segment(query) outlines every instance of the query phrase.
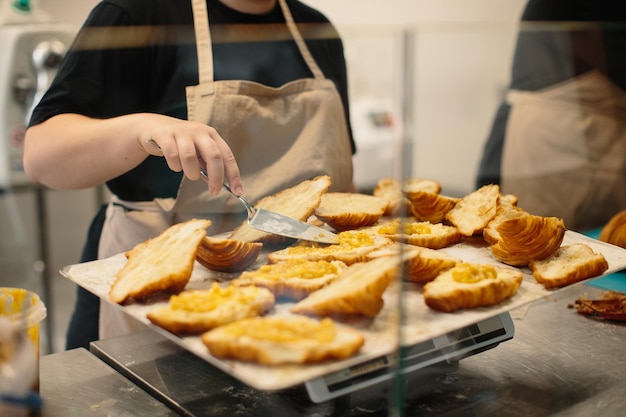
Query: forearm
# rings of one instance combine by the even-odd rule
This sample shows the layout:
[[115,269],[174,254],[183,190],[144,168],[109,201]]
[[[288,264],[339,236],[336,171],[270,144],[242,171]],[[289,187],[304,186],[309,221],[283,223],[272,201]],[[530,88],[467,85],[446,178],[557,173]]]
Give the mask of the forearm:
[[31,180],[57,189],[74,189],[91,187],[103,183],[132,169],[144,160],[148,154],[139,144],[140,126],[149,115],[137,114],[102,120],[75,114],[62,114],[54,117],[38,125],[29,128],[26,134],[24,154],[24,165],[26,173]]
[[170,169],[177,172],[183,171],[188,178],[195,181],[201,177],[200,169],[202,163],[208,175],[208,190],[214,195],[220,192],[222,183],[226,180],[237,195],[241,195],[243,190],[238,166],[231,149],[215,129],[205,124],[152,113],[138,113],[106,119],[94,119],[75,114],[61,114],[28,129],[25,137],[24,164],[25,170],[30,179],[53,188],[72,189],[92,187],[123,174],[137,166],[149,155],[164,156]]

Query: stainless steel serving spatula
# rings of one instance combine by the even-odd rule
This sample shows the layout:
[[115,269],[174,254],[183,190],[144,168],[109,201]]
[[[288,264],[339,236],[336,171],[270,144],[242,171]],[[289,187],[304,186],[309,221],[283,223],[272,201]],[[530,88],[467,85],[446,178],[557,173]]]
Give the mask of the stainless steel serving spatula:
[[255,208],[242,197],[234,194],[228,185],[222,184],[223,188],[239,199],[246,208],[248,215],[248,224],[255,229],[262,231],[292,238],[310,241],[333,244],[338,242],[337,235],[327,230],[296,219],[283,214],[259,208]]

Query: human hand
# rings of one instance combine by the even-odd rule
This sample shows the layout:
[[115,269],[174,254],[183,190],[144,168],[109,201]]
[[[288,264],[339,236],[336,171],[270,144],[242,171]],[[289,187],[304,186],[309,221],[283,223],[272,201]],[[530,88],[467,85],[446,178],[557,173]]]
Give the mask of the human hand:
[[214,128],[201,123],[160,116],[165,119],[161,120],[157,128],[153,123],[150,129],[140,135],[140,144],[148,154],[165,157],[170,169],[177,172],[183,171],[185,176],[192,180],[196,180],[202,177],[208,184],[209,192],[213,195],[217,195],[220,191],[225,178],[235,194],[241,195],[243,191],[239,170],[234,156],[229,146]]

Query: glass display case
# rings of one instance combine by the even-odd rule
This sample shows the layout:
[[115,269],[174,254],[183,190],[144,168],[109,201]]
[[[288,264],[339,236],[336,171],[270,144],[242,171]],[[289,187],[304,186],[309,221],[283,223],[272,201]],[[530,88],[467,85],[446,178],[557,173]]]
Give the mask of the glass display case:
[[[595,321],[576,313],[571,304],[580,297],[601,297],[606,290],[626,291],[622,269],[626,266],[626,249],[597,240],[597,229],[609,220],[604,212],[597,222],[576,223],[568,218],[547,235],[560,234],[557,246],[584,245],[605,258],[607,268],[562,288],[550,288],[535,279],[528,259],[520,264],[500,257],[482,231],[495,218],[505,196],[515,195],[512,205],[534,218],[564,218],[567,213],[536,210],[526,192],[536,196],[542,187],[512,187],[510,180],[534,178],[535,163],[507,168],[504,163],[527,161],[520,151],[498,150],[498,134],[503,141],[514,93],[553,92],[553,85],[531,72],[535,66],[557,86],[586,73],[574,48],[589,30],[598,42],[593,58],[610,56],[600,46],[620,44],[621,25],[598,26],[587,23],[432,22],[397,26],[338,26],[345,50],[350,86],[350,113],[357,152],[354,158],[355,183],[360,194],[375,195],[381,180],[387,179],[400,187],[395,190],[399,204],[368,227],[391,226],[389,253],[398,263],[394,275],[382,292],[380,312],[367,318],[336,315],[337,322],[364,332],[364,345],[353,357],[313,364],[270,366],[213,357],[197,335],[176,335],[154,325],[145,317],[149,310],[168,301],[162,297],[117,306],[107,296],[116,275],[127,260],[125,254],[88,263],[63,266],[60,275],[95,294],[142,325],[143,331],[91,343],[90,356],[81,351],[78,384],[54,382],[59,363],[72,364],[72,351],[47,356],[42,363],[42,398],[75,397],[77,407],[101,408],[103,412],[137,410],[133,400],[104,402],[93,396],[93,386],[114,376],[101,375],[102,381],[90,380],[85,360],[106,363],[141,393],[148,393],[175,414],[188,416],[219,415],[359,416],[364,415],[587,415],[601,408],[604,416],[620,415],[619,400],[626,392],[621,383],[623,369],[618,358],[626,336],[620,323]],[[499,179],[501,165],[503,180],[494,196],[479,200],[477,212],[491,211],[473,231],[458,233],[456,240],[443,244],[414,243],[407,229],[418,227],[416,234],[428,235],[438,226],[457,227],[456,221],[445,215],[436,220],[418,219],[409,194],[411,180],[430,180],[440,187],[432,194],[446,197],[457,206],[479,190],[478,178]],[[441,310],[426,302],[424,292],[427,280],[418,259],[427,259],[431,250],[454,263],[478,265],[476,276],[463,272],[449,284],[462,293],[474,283],[495,278],[494,265],[513,272],[517,278],[515,290],[491,302]],[[603,124],[612,113],[622,115],[623,94],[599,74],[601,89],[574,86],[574,99],[567,105],[586,109],[600,104]],[[232,281],[239,273],[214,272],[196,262],[190,282],[195,289]],[[583,199],[588,207],[606,204],[598,198],[608,194],[620,198],[611,190],[592,196],[597,184],[593,178]],[[565,178],[579,167],[566,151],[566,162],[546,162],[552,168],[566,167]],[[269,314],[288,314],[294,302],[280,300]],[[621,153],[620,145],[606,146],[584,153]],[[62,415],[65,410],[59,401],[52,401],[47,415]],[[252,269],[266,263],[270,247],[266,247]],[[116,395],[114,384],[102,383],[109,400]],[[562,120],[557,118],[550,133],[554,137],[568,135],[555,130]],[[550,200],[555,194],[546,188],[539,200]],[[541,52],[559,46],[562,56]],[[624,164],[611,160],[611,167],[624,172]],[[485,152],[497,153],[494,167]],[[543,233],[536,229],[527,236],[535,239]],[[611,74],[621,64],[612,63],[606,73]],[[610,100],[596,97],[608,89]],[[574,117],[565,126],[582,122]],[[520,244],[524,249],[534,245],[529,241]],[[620,131],[622,117],[613,130]],[[562,149],[561,141],[553,149]]]

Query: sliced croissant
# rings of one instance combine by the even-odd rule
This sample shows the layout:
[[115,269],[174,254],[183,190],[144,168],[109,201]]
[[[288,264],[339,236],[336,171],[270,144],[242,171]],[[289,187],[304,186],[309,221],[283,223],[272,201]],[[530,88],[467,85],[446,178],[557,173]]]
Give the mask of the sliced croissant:
[[354,263],[342,271],[341,275],[327,286],[313,293],[290,308],[290,312],[307,315],[315,315],[323,317],[334,315],[361,315],[367,317],[373,317],[377,315],[384,305],[383,294],[389,285],[397,275],[400,267],[396,257],[382,257],[366,262]]
[[196,260],[205,267],[212,270],[222,272],[235,272],[242,271],[255,262],[259,255],[262,248],[263,244],[259,242],[252,242],[223,238],[216,238],[207,236],[201,242],[196,253]]
[[391,178],[381,178],[378,182],[373,191],[374,196],[385,199],[388,202],[384,215],[389,216],[406,214],[402,212],[406,207],[406,212],[410,212],[410,203],[403,193],[408,192],[412,192],[423,191],[438,194],[441,190],[441,186],[437,181],[429,179],[413,178],[406,179],[402,182]]
[[508,267],[482,264],[459,263],[454,268],[444,271],[432,281],[425,284],[423,291],[425,303],[432,309],[445,312],[450,312],[458,310],[497,304],[515,295],[521,284],[524,275],[520,270]]
[[199,219],[191,219],[191,220],[173,225],[157,236],[140,243],[126,253],[128,260],[117,274],[109,293],[110,298],[113,302],[121,304],[132,298],[139,300],[145,299],[160,291],[177,293],[183,290],[191,277],[196,251],[201,241],[206,235],[206,230],[211,224],[211,220]]
[[253,271],[245,271],[236,279],[231,281],[231,285],[240,286],[255,286],[267,288],[278,298],[286,298],[294,300],[301,300],[313,292],[331,283],[347,267],[344,262],[323,260],[313,261],[302,259],[292,259],[277,263],[264,265]]
[[396,242],[406,243],[412,245],[434,249],[441,249],[458,243],[463,237],[456,227],[447,225],[441,223],[417,222],[396,218],[392,222],[379,226],[372,227],[378,234]]
[[271,252],[267,255],[268,263],[275,263],[289,260],[290,259],[325,260],[330,261],[337,260],[343,262],[347,265],[365,261],[368,253],[391,243],[392,241],[380,235],[363,231],[346,231],[338,233],[338,244],[322,245],[316,242],[301,241],[290,247]]
[[337,324],[330,319],[318,320],[302,316],[274,316],[270,317],[260,317],[241,320],[212,330],[203,334],[200,338],[214,357],[229,358],[269,365],[315,363],[330,359],[341,359],[349,357],[356,353],[364,343],[364,336],[359,330]]
[[167,305],[158,307],[148,313],[147,318],[153,323],[175,334],[183,333],[198,334],[229,323],[246,318],[260,316],[273,307],[275,303],[275,296],[267,289],[253,286],[247,287],[236,287],[231,285],[223,287],[214,282],[210,288],[198,290],[187,290],[171,297]]
[[451,223],[458,228],[462,235],[467,236],[471,236],[482,232],[485,226],[495,217],[496,213],[498,196],[500,195],[500,190],[498,185],[494,184],[486,185],[471,193],[463,197],[446,215],[446,219]]
[[613,244],[626,249],[626,210],[623,210],[612,217],[606,225],[602,229],[598,238],[601,241]]
[[446,215],[457,203],[460,199],[430,192],[418,190],[420,191],[408,191],[404,193],[410,202],[410,208],[411,212],[416,219],[420,221],[427,221],[433,223],[438,223],[443,221]]
[[557,250],[561,246],[566,229],[562,218],[536,216],[525,212],[522,216],[504,219],[496,229],[500,237],[497,243],[491,246],[493,255],[505,264],[516,266],[526,266],[532,261],[546,258]]
[[407,281],[419,283],[425,283],[433,280],[442,272],[453,267],[462,260],[437,250],[399,243],[389,245],[368,254],[368,259],[373,259],[385,256],[395,256],[400,263],[400,254],[404,263],[404,274],[403,279]]
[[501,195],[498,197],[496,213],[495,217],[490,221],[483,230],[483,237],[485,241],[492,245],[497,243],[500,238],[499,232],[497,230],[498,227],[504,220],[516,217],[520,217],[524,215],[525,211],[516,206],[517,201],[517,197],[510,194],[508,195]]
[[342,231],[351,230],[372,225],[378,221],[384,213],[387,205],[387,201],[381,198],[370,195],[357,193],[347,193],[333,192],[324,194],[321,198],[321,202],[315,211],[315,216],[337,230]]
[[608,268],[608,264],[605,258],[602,254],[596,253],[587,245],[583,244],[571,244],[560,248],[548,257],[542,260],[531,261],[529,265],[536,280],[547,288],[560,288],[593,277],[598,276],[605,272]]

